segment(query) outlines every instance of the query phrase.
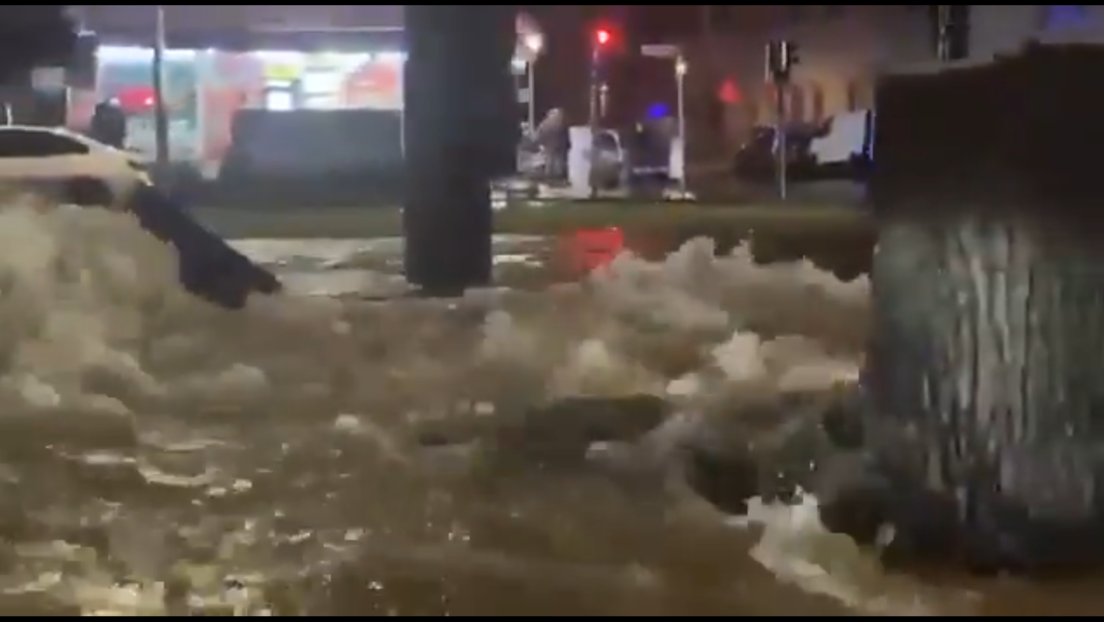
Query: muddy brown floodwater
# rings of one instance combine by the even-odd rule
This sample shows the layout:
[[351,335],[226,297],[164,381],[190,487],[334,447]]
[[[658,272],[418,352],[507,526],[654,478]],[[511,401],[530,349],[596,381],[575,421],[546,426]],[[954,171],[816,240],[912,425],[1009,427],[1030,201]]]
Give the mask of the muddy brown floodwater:
[[[869,305],[865,278],[844,282],[803,262],[756,266],[742,247],[717,257],[710,239],[691,240],[659,261],[623,254],[580,282],[568,282],[554,242],[529,238],[497,239],[500,288],[449,302],[404,299],[395,241],[242,240],[237,246],[281,272],[291,290],[281,298],[253,300],[244,312],[222,312],[188,298],[174,282],[172,257],[125,218],[95,211],[38,213],[15,206],[0,214],[0,615],[82,614],[385,615],[978,615],[1099,613],[1104,607],[1092,584],[1035,586],[1006,580],[979,582],[955,576],[920,577],[883,572],[872,555],[820,527],[814,498],[791,505],[752,503],[746,516],[724,516],[690,492],[666,459],[667,438],[706,416],[711,404],[758,400],[855,381]],[[570,396],[619,396],[660,395],[674,406],[668,422],[633,446],[592,447],[596,459],[552,467],[536,460],[495,461],[479,443],[427,450],[413,439],[426,425],[472,426]]]

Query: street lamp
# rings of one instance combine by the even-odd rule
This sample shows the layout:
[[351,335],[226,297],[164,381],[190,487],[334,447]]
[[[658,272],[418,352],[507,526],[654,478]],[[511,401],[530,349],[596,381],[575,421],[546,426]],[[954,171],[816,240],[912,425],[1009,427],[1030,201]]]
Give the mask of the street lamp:
[[523,56],[527,68],[528,120],[530,131],[535,131],[536,126],[535,73],[536,62],[543,49],[544,43],[543,33],[535,32],[524,34],[521,41]]
[[165,7],[161,5],[155,5],[155,26],[154,30],[155,38],[153,51],[152,74],[152,84],[154,99],[155,160],[156,164],[155,175],[163,179],[168,170],[169,156],[169,137],[167,111],[165,104],[164,81],[164,63],[166,39]]
[[677,95],[677,129],[683,154],[683,170],[679,178],[679,188],[684,196],[687,190],[686,159],[686,147],[687,143],[686,132],[685,93],[685,77],[688,70],[688,63],[680,52],[675,61],[675,68]]
[[673,59],[676,82],[676,91],[677,103],[676,108],[677,136],[681,144],[683,169],[678,181],[680,191],[685,194],[687,187],[685,157],[687,142],[687,138],[685,102],[685,77],[688,71],[688,62],[678,46],[669,44],[650,44],[641,46],[641,54],[648,57]]
[[776,108],[776,137],[777,179],[779,195],[782,200],[786,200],[788,189],[787,172],[789,149],[787,145],[787,103],[786,99],[787,89],[791,82],[792,70],[800,63],[799,44],[789,40],[772,40],[767,43],[766,52],[766,79],[775,86]]

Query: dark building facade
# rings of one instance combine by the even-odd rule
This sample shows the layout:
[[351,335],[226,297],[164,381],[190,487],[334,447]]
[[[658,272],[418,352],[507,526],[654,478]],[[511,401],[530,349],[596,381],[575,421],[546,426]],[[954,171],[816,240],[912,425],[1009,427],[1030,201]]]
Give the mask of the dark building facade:
[[[697,102],[715,98],[725,80],[737,86],[739,99],[724,104],[724,124],[698,130],[699,136],[726,136],[730,144],[738,143],[753,124],[774,123],[773,93],[765,82],[764,57],[765,44],[772,39],[788,39],[799,45],[800,63],[793,73],[793,86],[787,94],[791,118],[814,123],[838,112],[873,106],[872,86],[879,73],[935,60],[935,33],[930,5],[698,5],[681,8],[682,18],[657,21],[677,24],[673,37],[683,42],[692,57],[689,83]],[[969,5],[969,59],[984,59],[1017,49],[1029,40],[1080,41],[1104,42],[1104,7],[1088,5]]]

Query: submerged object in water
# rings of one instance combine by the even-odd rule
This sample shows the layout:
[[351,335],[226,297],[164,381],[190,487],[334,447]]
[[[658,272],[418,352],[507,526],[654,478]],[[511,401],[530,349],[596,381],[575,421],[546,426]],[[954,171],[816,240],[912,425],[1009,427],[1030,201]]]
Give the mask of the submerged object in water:
[[251,293],[272,294],[281,291],[282,285],[276,276],[235,249],[223,239],[196,221],[177,203],[153,186],[141,184],[134,189],[123,208],[135,215],[143,229],[175,248],[179,258],[179,276],[181,284],[191,293],[221,307],[233,309],[242,308]]

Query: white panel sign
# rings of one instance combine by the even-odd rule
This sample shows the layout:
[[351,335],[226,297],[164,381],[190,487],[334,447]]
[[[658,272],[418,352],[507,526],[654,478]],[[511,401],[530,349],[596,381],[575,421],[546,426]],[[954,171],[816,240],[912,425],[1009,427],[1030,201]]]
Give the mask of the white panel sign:
[[641,54],[648,57],[663,58],[674,58],[680,55],[680,51],[678,45],[668,44],[647,44],[641,46]]

